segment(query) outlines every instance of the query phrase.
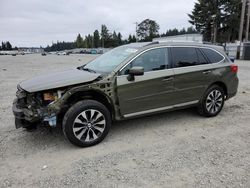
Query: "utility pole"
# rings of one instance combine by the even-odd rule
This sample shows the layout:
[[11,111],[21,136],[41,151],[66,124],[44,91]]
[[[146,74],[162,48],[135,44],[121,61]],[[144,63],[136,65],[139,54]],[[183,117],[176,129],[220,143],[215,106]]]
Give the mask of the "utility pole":
[[240,46],[238,46],[237,51],[237,59],[240,59],[240,56],[241,46],[243,33],[244,21],[246,6],[246,0],[242,0],[242,4],[241,17],[240,24],[239,35],[239,39],[238,39],[240,43]]
[[213,43],[215,44],[217,41],[217,22],[216,15],[211,16],[213,17]]
[[242,41],[243,29],[244,25],[244,21],[246,6],[246,0],[243,0],[242,5],[241,18],[240,23],[239,38],[240,44]]
[[246,33],[246,41],[249,41],[249,32],[250,18],[250,0],[248,0],[248,9],[247,20]]

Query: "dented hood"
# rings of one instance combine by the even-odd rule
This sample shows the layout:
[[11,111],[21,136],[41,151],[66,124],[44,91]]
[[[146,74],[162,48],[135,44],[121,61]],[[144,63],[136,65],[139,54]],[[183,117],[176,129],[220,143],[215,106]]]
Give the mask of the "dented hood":
[[73,69],[69,70],[50,74],[40,76],[24,81],[19,84],[21,88],[29,92],[34,92],[46,90],[63,87],[78,84],[94,81],[96,79],[101,75],[97,73],[91,73],[83,70]]

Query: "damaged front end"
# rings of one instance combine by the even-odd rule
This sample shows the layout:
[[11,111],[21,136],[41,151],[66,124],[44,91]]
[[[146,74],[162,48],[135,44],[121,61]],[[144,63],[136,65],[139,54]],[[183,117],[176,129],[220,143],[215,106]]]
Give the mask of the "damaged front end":
[[35,124],[41,122],[48,123],[51,127],[55,127],[57,122],[57,116],[58,110],[56,110],[52,107],[54,102],[58,100],[63,95],[64,91],[62,90],[44,92],[30,93],[24,90],[18,85],[16,96],[17,98],[14,100],[12,109],[15,117],[15,120],[16,128],[24,127],[24,128],[28,127],[33,124]]

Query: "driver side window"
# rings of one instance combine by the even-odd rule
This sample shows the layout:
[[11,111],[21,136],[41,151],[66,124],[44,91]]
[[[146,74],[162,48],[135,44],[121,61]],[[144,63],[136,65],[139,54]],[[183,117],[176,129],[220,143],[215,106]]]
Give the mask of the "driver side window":
[[163,70],[169,68],[168,65],[169,65],[167,49],[165,48],[158,48],[160,49],[156,49],[150,50],[142,54],[134,60],[126,67],[122,70],[121,75],[128,74],[128,70],[133,67],[142,67],[144,68],[144,72],[148,72],[152,71]]

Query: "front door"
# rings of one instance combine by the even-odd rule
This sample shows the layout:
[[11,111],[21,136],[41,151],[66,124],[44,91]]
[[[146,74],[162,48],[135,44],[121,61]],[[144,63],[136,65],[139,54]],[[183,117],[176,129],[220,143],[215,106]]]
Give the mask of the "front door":
[[[159,48],[155,49],[152,49],[145,52],[140,55],[135,59],[126,67],[121,71],[119,76],[117,76],[117,90],[119,102],[120,110],[121,114],[127,117],[157,111],[173,104],[173,94],[174,84],[173,86],[174,79],[173,70],[169,62],[168,49],[166,48]],[[127,73],[129,69],[136,66],[144,67],[144,76],[135,76],[135,81],[130,81],[126,78],[128,77]]]

